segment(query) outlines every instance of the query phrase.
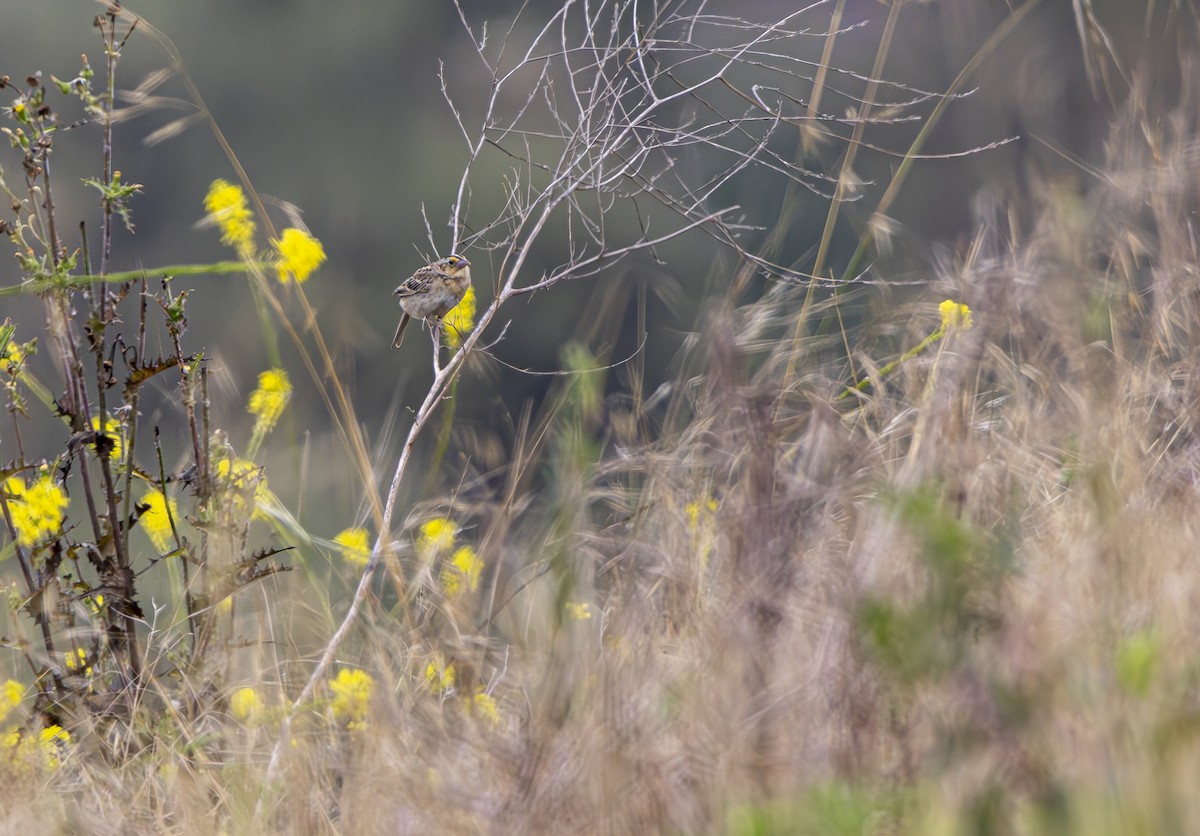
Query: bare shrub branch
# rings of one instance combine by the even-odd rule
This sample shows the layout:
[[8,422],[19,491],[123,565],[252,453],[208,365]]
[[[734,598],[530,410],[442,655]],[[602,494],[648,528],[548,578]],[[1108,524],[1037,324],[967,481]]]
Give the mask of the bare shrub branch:
[[[611,265],[698,231],[745,256],[739,237],[754,227],[741,207],[721,194],[750,171],[765,170],[827,198],[839,179],[796,165],[775,148],[783,130],[814,123],[857,124],[853,114],[835,119],[806,113],[798,96],[764,102],[762,92],[811,83],[805,73],[820,63],[802,57],[807,46],[817,50],[832,33],[802,26],[822,19],[829,2],[822,0],[775,19],[711,15],[703,2],[568,1],[546,21],[530,26],[523,9],[498,41],[456,1],[459,17],[487,78],[472,77],[471,89],[488,91],[480,99],[458,91],[444,64],[439,66],[438,83],[466,147],[466,159],[447,222],[452,251],[485,250],[494,270],[494,297],[459,350],[440,366],[435,347],[434,380],[413,417],[390,483],[378,536],[346,614],[292,704],[291,714],[307,705],[360,615],[374,576],[392,542],[393,514],[417,441],[469,355],[508,301],[574,280],[597,279]],[[875,106],[871,119],[897,121],[905,108],[936,96],[870,77]],[[489,218],[472,216],[471,194],[494,190],[498,181],[505,199]],[[276,786],[291,719],[284,721],[267,772],[265,787]],[[533,274],[527,265],[534,248],[559,260],[543,274]],[[608,222],[609,217],[636,217],[636,232]],[[549,240],[549,230],[565,230],[565,240]]]

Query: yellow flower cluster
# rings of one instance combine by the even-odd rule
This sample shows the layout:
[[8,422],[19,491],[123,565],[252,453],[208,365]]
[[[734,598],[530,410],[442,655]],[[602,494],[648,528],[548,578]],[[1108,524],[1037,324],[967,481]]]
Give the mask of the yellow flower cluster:
[[92,593],[86,600],[89,611],[95,617],[100,617],[104,615],[105,611],[105,598],[103,594],[97,593]]
[[180,520],[177,502],[172,498],[168,499],[160,490],[152,490],[143,495],[142,503],[150,508],[143,513],[140,519],[142,528],[160,553],[171,551],[173,534],[171,520]]
[[[70,740],[70,734],[57,724],[43,728],[36,736],[23,735],[18,725],[13,723],[0,730],[0,751],[14,764],[40,766],[50,770],[58,768],[61,756]],[[20,703],[24,696],[24,688],[17,682],[10,679],[0,685],[0,721],[4,721]]]
[[25,688],[17,681],[10,679],[4,682],[0,687],[0,721],[2,721],[23,701]]
[[956,302],[950,299],[946,299],[938,305],[943,330],[958,329],[966,330],[972,327],[972,311],[966,304]]
[[255,436],[267,433],[274,427],[285,408],[293,390],[286,372],[282,369],[276,368],[262,372],[258,379],[258,386],[250,396],[248,404],[248,412],[256,416],[256,422],[253,432]]
[[45,536],[56,533],[60,529],[68,499],[62,488],[54,483],[49,473],[43,473],[33,484],[27,487],[22,479],[15,477],[8,478],[4,488],[10,496],[9,508],[18,541],[23,546],[32,546]]
[[456,540],[458,528],[451,520],[444,518],[435,518],[422,524],[416,545],[417,554],[425,561],[433,559],[440,553],[447,551],[451,548]]
[[60,758],[70,740],[70,734],[59,725],[50,725],[40,730],[36,737],[23,734],[16,725],[0,731],[0,751],[6,752],[10,761],[17,764],[40,766],[48,770],[56,770],[60,765]]
[[470,703],[470,709],[475,716],[493,726],[499,724],[500,718],[498,706],[494,699],[481,688],[476,691]]
[[478,588],[483,568],[483,563],[471,546],[465,545],[456,549],[449,561],[443,568],[440,575],[440,580],[447,597],[454,597],[465,591],[475,592]]
[[267,480],[261,467],[246,459],[225,457],[217,461],[217,475],[224,488],[231,493],[234,507],[239,511],[245,511],[243,499],[244,495],[253,493],[254,507],[253,512],[257,517],[262,514],[257,510],[259,505],[269,505],[272,497],[267,485]]
[[[97,432],[102,432],[114,443],[109,455],[110,459],[116,461],[122,460],[124,453],[124,438],[122,424],[112,417],[107,417],[101,430],[100,417],[94,415],[91,419],[92,429]],[[91,443],[90,447],[95,451],[96,445]]]
[[235,690],[230,698],[230,711],[234,718],[240,722],[247,723],[253,723],[261,717],[265,709],[265,704],[254,687],[242,687]]
[[283,231],[280,240],[272,242],[278,255],[278,260],[276,265],[280,282],[286,284],[291,278],[298,283],[303,283],[327,258],[320,241],[298,228],[288,228]]
[[478,589],[484,565],[472,546],[463,545],[454,550],[457,541],[458,525],[446,518],[434,518],[422,524],[416,543],[416,552],[422,562],[428,564],[445,555],[449,555],[439,574],[439,580],[447,597],[454,597],[465,591],[474,591]]
[[87,651],[81,647],[72,652],[65,653],[65,666],[68,672],[75,674],[81,674],[89,678],[93,676],[94,671],[91,665],[87,664]]
[[424,673],[426,682],[432,689],[443,692],[453,688],[456,680],[456,671],[453,664],[446,664],[439,660],[431,660],[426,666]]
[[330,686],[335,696],[330,707],[335,718],[346,722],[349,729],[356,730],[365,728],[367,715],[374,682],[373,678],[363,670],[345,668],[340,670]]
[[[499,723],[500,719],[499,709],[496,701],[480,684],[473,689],[465,688],[460,702],[469,714],[493,726]],[[442,695],[454,688],[458,677],[454,664],[446,664],[440,658],[428,662],[424,671],[425,680],[430,689]]]
[[[223,243],[234,248],[242,259],[249,261],[254,259],[256,251],[255,241],[256,225],[253,212],[241,187],[219,179],[212,182],[204,200],[204,206],[208,216],[221,230]],[[269,261],[278,273],[279,280],[285,284],[292,280],[302,284],[327,259],[321,242],[302,229],[290,227],[283,230],[279,239],[271,242],[274,252]]]
[[251,258],[254,252],[254,240],[256,225],[244,193],[240,186],[231,184],[221,178],[212,182],[204,200],[204,207],[209,216],[222,230],[222,243],[235,248],[242,258]]
[[12,373],[18,372],[25,356],[22,346],[10,341],[6,349],[0,357],[0,371]]
[[460,301],[447,315],[443,320],[444,326],[443,332],[446,344],[452,349],[457,349],[474,327],[476,310],[476,296],[473,284]]
[[341,552],[344,560],[355,566],[363,566],[368,562],[371,551],[368,532],[362,528],[348,528],[334,537],[333,542]]

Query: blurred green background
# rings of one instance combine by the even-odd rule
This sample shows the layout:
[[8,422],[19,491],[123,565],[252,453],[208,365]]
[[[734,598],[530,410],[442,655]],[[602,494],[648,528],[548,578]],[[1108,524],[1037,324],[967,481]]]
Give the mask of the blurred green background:
[[[450,2],[256,2],[166,0],[132,9],[172,39],[218,124],[260,192],[298,205],[330,260],[306,286],[381,465],[390,473],[409,406],[418,401],[430,376],[428,342],[411,338],[398,353],[389,346],[398,311],[390,291],[432,253],[421,211],[426,210],[439,251],[451,246],[446,221],[467,151],[438,86],[439,60],[467,123],[476,125],[489,82]],[[975,155],[919,162],[891,213],[896,232],[885,253],[870,257],[872,284],[857,304],[900,301],[934,280],[939,255],[962,249],[993,206],[1004,206],[1021,229],[1035,226],[1028,200],[1044,188],[1083,193],[1090,185],[1084,165],[1101,163],[1109,123],[1124,101],[1119,73],[1136,69],[1151,80],[1146,96],[1169,104],[1180,82],[1176,40],[1194,38],[1190,6],[1113,0],[1090,4],[1122,62],[1110,91],[1089,82],[1073,3],[1047,0],[987,59],[968,85],[975,93],[951,105],[924,152],[955,153],[1011,137],[1017,141]],[[684,337],[698,328],[708,302],[725,294],[737,263],[699,233],[660,251],[663,264],[642,256],[596,278],[517,301],[500,318],[513,324],[493,353],[511,367],[554,370],[566,341],[583,337],[612,361],[631,355],[641,340],[634,327],[636,290],[645,289],[649,313],[644,365],[650,388],[668,378]],[[114,270],[227,258],[214,229],[196,228],[210,181],[236,176],[203,123],[150,147],[143,137],[189,111],[185,107],[140,113],[117,128],[116,167],[147,190],[132,202],[137,235],[116,238]],[[236,276],[190,278],[177,286],[194,288],[188,346],[212,356],[215,425],[228,428],[235,445],[250,431],[244,401],[267,362],[246,281]],[[313,528],[328,535],[351,523],[361,493],[344,467],[324,409],[298,361],[284,348],[297,395],[275,443],[272,486],[287,501],[320,509]],[[947,1],[905,7],[884,77],[931,92],[944,90],[1010,12],[1009,4]],[[99,37],[90,24],[100,5],[79,0],[36,2],[0,2],[0,71],[18,80],[36,70],[68,79],[78,71],[80,52],[102,67]],[[493,434],[502,448],[521,405],[541,398],[553,381],[482,361],[469,368],[458,391],[458,421]],[[857,172],[870,186],[839,222],[830,267],[840,269],[920,123],[905,122],[868,129],[866,140],[896,153],[861,153]],[[833,59],[839,69],[869,74],[888,8],[873,0],[851,0]],[[730,192],[752,222],[769,229],[780,213],[785,184],[768,174],[751,172]],[[805,194],[785,236],[784,262],[808,267],[825,219],[826,202]],[[99,173],[98,130],[85,126],[61,139],[53,160],[59,184]],[[135,33],[123,53],[117,86],[128,89],[169,61],[151,39]],[[467,18],[499,38],[522,3],[463,2]],[[98,224],[93,195],[82,188],[59,188],[59,217]],[[477,206],[499,199],[504,164],[494,156],[471,181]],[[706,4],[711,13],[736,11],[766,20],[795,10],[792,3],[762,1]],[[35,422],[27,439],[30,457],[53,456],[63,440],[50,422]],[[42,320],[36,300],[6,298],[2,304],[27,339]],[[481,304],[490,301],[493,276],[487,254],[471,252]],[[559,3],[524,3],[519,31],[541,24]],[[814,170],[834,171],[843,148],[828,143],[804,163]],[[173,391],[163,382],[158,403],[145,404],[146,427],[172,408]],[[823,33],[832,4],[815,5],[808,26]],[[534,253],[529,266],[534,276],[561,253]],[[833,84],[861,94],[862,80],[835,74]],[[292,482],[302,469],[296,451],[307,444],[305,490]],[[780,154],[795,154],[795,132],[778,138]],[[4,286],[20,280],[9,260],[0,270]],[[20,169],[12,154],[0,159],[11,181]],[[836,116],[849,100],[830,96],[823,103]],[[595,322],[602,294],[610,294],[604,322]],[[170,81],[158,93],[182,96],[179,81]],[[770,279],[759,276],[746,293],[760,294]],[[620,369],[608,376],[611,390],[623,385]],[[815,59],[824,41],[814,36],[810,48]]]

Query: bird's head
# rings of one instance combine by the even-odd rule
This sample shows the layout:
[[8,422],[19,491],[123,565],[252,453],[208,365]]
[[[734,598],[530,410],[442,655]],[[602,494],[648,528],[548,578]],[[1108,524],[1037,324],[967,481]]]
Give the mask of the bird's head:
[[470,262],[465,257],[455,254],[451,254],[439,260],[435,265],[443,272],[452,276],[457,276],[469,272]]

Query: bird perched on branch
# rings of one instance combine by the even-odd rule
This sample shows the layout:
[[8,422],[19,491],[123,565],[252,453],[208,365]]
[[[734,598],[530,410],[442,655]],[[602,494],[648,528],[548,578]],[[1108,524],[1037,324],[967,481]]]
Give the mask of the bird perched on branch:
[[443,318],[456,306],[466,293],[471,283],[470,262],[462,256],[452,254],[422,268],[402,283],[394,292],[398,297],[403,311],[394,340],[394,347],[400,347],[405,330],[411,318],[422,319],[431,324],[436,335],[440,333]]

